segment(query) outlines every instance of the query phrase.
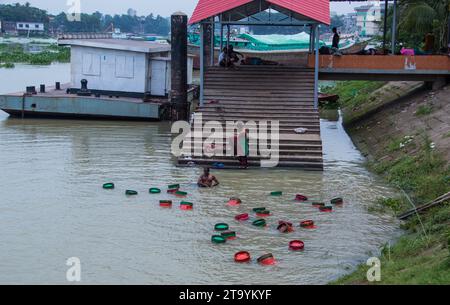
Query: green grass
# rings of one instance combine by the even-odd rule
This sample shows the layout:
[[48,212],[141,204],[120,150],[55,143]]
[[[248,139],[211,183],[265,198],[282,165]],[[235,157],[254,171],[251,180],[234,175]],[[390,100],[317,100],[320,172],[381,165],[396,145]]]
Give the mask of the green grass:
[[[398,240],[394,246],[386,246],[382,249],[380,257],[381,263],[381,282],[374,284],[450,284],[450,201],[422,214],[420,218],[413,216],[401,226],[407,233]],[[402,150],[392,149],[389,161],[373,161],[368,165],[372,170],[386,178],[391,184],[401,188],[409,194],[415,204],[427,203],[450,191],[450,169],[443,157],[432,148],[431,142],[428,137],[423,136],[419,139],[420,145],[418,150],[407,152]],[[381,198],[368,209],[372,212],[390,212],[396,215],[411,208],[411,203],[406,198]],[[366,274],[370,267],[362,264],[352,273],[330,284],[373,284],[368,282]],[[394,139],[387,147],[395,148],[406,138]]]
[[385,82],[367,81],[339,81],[341,82],[336,82],[335,86],[331,86],[323,87],[323,92],[330,94],[338,94],[340,98],[339,102],[343,108],[354,108],[359,106],[371,98],[370,95],[376,90],[380,88],[386,84]]
[[[450,240],[450,204],[447,203],[430,211],[421,218],[425,231],[423,231],[418,219],[414,216],[407,224],[408,230],[408,234],[400,238],[394,246],[384,246],[379,257],[381,261],[381,282],[375,284],[450,284],[450,252],[449,248]],[[353,273],[340,279],[332,284],[370,284],[367,280],[366,275],[369,267],[363,264]]]
[[426,105],[420,105],[415,113],[416,116],[425,116],[430,114],[434,111],[433,110],[432,106]]
[[[382,175],[392,184],[404,190],[412,195],[416,202],[423,203],[434,199],[445,193],[450,192],[450,186],[446,179],[450,174],[450,169],[443,157],[438,152],[431,148],[430,140],[424,136],[420,149],[414,154],[409,154],[401,152],[394,158],[388,161],[377,161],[369,163],[369,168],[378,174]],[[394,141],[393,147],[398,144]]]

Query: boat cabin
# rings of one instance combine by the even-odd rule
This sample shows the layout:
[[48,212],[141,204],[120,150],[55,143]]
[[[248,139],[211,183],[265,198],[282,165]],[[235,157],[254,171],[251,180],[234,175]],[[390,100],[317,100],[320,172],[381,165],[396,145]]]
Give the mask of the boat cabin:
[[[170,45],[157,42],[140,41],[102,38],[103,39],[59,39],[59,45],[71,46],[71,92],[80,89],[82,80],[88,80],[88,89],[99,94],[136,97],[148,96],[168,96],[171,86],[171,64]],[[189,56],[188,61],[188,84],[192,84],[193,64],[193,57]]]

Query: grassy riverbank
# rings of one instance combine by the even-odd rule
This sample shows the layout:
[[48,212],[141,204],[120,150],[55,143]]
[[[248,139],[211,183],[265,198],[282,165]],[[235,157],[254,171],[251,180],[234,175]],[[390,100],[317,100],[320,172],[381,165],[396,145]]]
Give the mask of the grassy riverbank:
[[[337,84],[336,90],[328,89],[341,95],[341,105],[348,131],[356,146],[367,156],[369,169],[382,176],[391,184],[399,189],[399,196],[395,198],[382,198],[370,208],[374,213],[387,212],[396,214],[412,208],[412,204],[421,204],[426,203],[450,191],[450,121],[447,116],[450,111],[449,87],[434,92],[420,91],[421,83],[397,83],[343,82]],[[381,255],[382,279],[381,284],[450,284],[450,202],[425,212],[420,218],[414,217],[401,225],[407,232],[395,245],[383,247]],[[367,284],[366,273],[369,267],[362,264],[356,272],[339,280],[334,284]],[[410,97],[395,100],[405,95]]]
[[34,53],[26,52],[24,45],[20,44],[8,43],[0,44],[0,68],[14,68],[15,63],[21,63],[35,65],[49,65],[53,62],[58,62],[65,63],[70,62],[70,48],[58,46],[54,44],[41,44],[42,51],[38,53]]

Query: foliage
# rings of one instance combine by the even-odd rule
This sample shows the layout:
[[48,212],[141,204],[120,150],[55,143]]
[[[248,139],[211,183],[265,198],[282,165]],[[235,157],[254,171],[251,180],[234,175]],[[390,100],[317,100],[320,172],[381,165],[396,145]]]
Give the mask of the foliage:
[[13,68],[15,63],[26,63],[36,65],[48,65],[54,62],[70,62],[70,48],[54,45],[50,45],[46,46],[42,52],[35,54],[28,53],[24,52],[23,46],[19,44],[0,44],[0,62],[4,68]]
[[325,93],[334,94],[338,94],[340,98],[339,102],[343,108],[347,107],[352,108],[359,106],[365,102],[369,97],[372,92],[382,87],[386,82],[362,81],[341,81],[337,82],[335,86],[331,86],[325,87],[321,90]]
[[431,106],[427,105],[420,105],[415,113],[416,116],[425,116],[431,114],[433,112],[433,108]]
[[12,21],[16,22],[20,21],[27,22],[37,22],[48,23],[49,19],[46,11],[33,7],[27,2],[23,6],[19,3],[11,4],[0,4],[0,20],[5,21]]
[[[386,246],[382,249],[380,257],[381,263],[381,282],[375,284],[450,284],[450,262],[449,247],[450,205],[447,203],[433,209],[422,215],[420,220],[416,217],[411,218],[404,227],[408,228],[408,234],[401,237],[393,247]],[[355,272],[339,280],[332,284],[368,284],[366,273],[369,267],[362,263]]]
[[[448,30],[449,10],[450,0],[399,0],[398,5],[398,14],[397,37],[398,43],[396,52],[398,52],[402,46],[419,49],[424,46],[424,38],[429,33],[435,35],[435,51],[439,51],[442,47],[447,47],[448,41]],[[387,18],[388,28],[387,37],[389,48],[392,36],[392,32],[393,10],[391,6],[388,12]]]
[[450,168],[445,164],[447,163],[440,154],[433,149],[433,144],[428,138],[424,136],[421,148],[415,155],[400,153],[393,160],[387,161],[382,161],[370,164],[370,166],[376,173],[384,175],[389,182],[412,194],[417,203],[425,203],[434,199],[441,195],[450,191],[450,186],[446,181],[446,177],[450,175]]
[[18,4],[0,4],[0,20],[17,22],[21,21],[28,22],[44,22],[46,30],[70,32],[101,32],[110,31],[114,28],[120,28],[122,32],[139,33],[148,33],[166,36],[170,31],[170,24],[168,19],[159,15],[155,16],[151,14],[147,16],[115,15],[104,15],[98,11],[91,14],[81,13],[81,21],[69,21],[64,11],[55,16],[51,16],[44,10],[33,7],[28,3],[24,5]]
[[169,34],[170,26],[169,20],[159,15],[155,16],[152,14],[146,16],[114,15],[102,15],[99,11],[92,14],[81,14],[81,21],[79,22],[68,21],[65,13],[61,13],[55,17],[51,23],[51,27],[59,31],[72,32],[97,32],[110,31],[114,28],[120,28],[123,33],[150,33],[164,36]]

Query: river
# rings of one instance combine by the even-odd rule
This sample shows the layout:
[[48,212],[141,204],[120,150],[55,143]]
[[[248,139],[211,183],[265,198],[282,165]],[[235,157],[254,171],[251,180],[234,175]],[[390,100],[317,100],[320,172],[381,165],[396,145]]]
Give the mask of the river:
[[[236,171],[213,171],[222,184],[214,190],[199,190],[194,186],[201,169],[191,168],[177,168],[170,153],[171,137],[169,123],[15,119],[0,113],[0,283],[53,283],[66,284],[67,259],[73,257],[81,259],[82,283],[88,284],[324,284],[351,271],[355,266],[377,252],[381,245],[398,235],[398,222],[390,216],[369,213],[366,208],[379,197],[395,192],[380,179],[364,169],[364,159],[354,146],[339,122],[322,121],[325,159],[325,172],[310,172],[283,169]],[[0,70],[0,93],[22,90],[27,84],[68,80],[68,72],[57,65],[44,68],[19,67],[13,70]],[[293,203],[296,192],[318,199],[326,200],[342,195],[346,204],[332,213],[321,213],[310,205]],[[149,187],[165,188],[172,183],[180,183],[189,194],[187,200],[194,203],[194,211],[180,211],[176,205],[179,201],[166,194],[149,195]],[[272,211],[267,229],[258,229],[247,223],[237,223],[232,217],[263,205]],[[276,230],[276,224],[281,218],[298,224],[300,220],[314,219],[319,227],[310,231],[297,228],[294,233],[283,235]],[[211,244],[214,224],[226,221],[239,237],[222,245]],[[257,257],[268,252],[273,253],[278,262],[275,266],[263,267],[254,262]],[[250,251],[254,259],[251,264],[234,264],[233,254],[242,250]],[[300,238],[307,245],[303,252],[288,251],[288,242]],[[244,203],[235,209],[225,204],[231,196],[239,196]],[[159,199],[175,199],[173,209],[161,209],[158,204]],[[116,190],[106,191],[100,186],[110,180],[116,184]],[[137,197],[125,197],[125,189],[134,189],[140,192]],[[268,192],[284,190],[284,197],[269,197]],[[16,79],[11,74],[23,75]]]

